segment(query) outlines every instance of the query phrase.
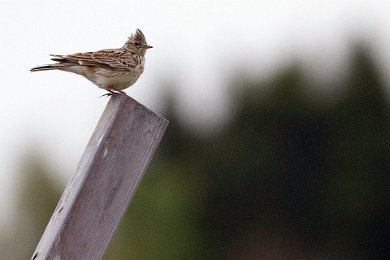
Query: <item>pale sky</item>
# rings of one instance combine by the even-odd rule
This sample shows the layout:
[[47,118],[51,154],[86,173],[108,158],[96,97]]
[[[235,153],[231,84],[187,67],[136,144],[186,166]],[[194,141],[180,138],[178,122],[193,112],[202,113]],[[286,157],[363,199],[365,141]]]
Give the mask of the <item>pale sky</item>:
[[106,92],[79,76],[56,71],[34,73],[28,72],[31,67],[49,62],[49,53],[62,54],[120,47],[131,33],[140,28],[153,48],[147,53],[145,71],[136,84],[125,92],[157,112],[161,112],[161,100],[172,86],[176,85],[174,92],[182,109],[182,116],[191,118],[192,124],[218,122],[229,112],[226,85],[237,70],[253,75],[265,76],[277,70],[290,59],[299,58],[319,77],[331,79],[343,71],[351,42],[359,38],[371,40],[388,81],[390,68],[390,1],[359,0],[287,0],[273,1],[269,0],[213,1],[208,0],[184,1],[76,1],[12,1],[0,0],[0,52],[1,56],[0,71],[2,78],[0,101],[0,148],[0,225],[10,218],[13,208],[14,191],[18,191],[23,180],[16,174],[21,171],[20,158],[33,148],[50,161],[53,172],[64,183],[70,178],[108,100],[98,97]]

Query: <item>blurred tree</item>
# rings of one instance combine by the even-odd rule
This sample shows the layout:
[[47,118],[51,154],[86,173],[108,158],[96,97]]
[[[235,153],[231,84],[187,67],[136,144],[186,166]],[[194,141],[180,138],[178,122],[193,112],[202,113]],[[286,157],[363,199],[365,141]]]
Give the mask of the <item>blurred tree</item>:
[[[203,136],[189,131],[188,122],[178,117],[175,103],[171,100],[165,114],[170,121],[170,125],[156,156],[106,254],[105,259],[251,259],[261,258],[286,259],[349,258],[390,259],[390,199],[389,195],[390,147],[390,115],[389,104],[384,91],[385,87],[366,48],[359,46],[353,52],[349,75],[342,85],[343,95],[333,101],[328,99],[315,103],[306,90],[317,88],[316,83],[305,81],[305,72],[299,64],[292,65],[266,81],[244,79],[234,82],[234,110],[229,121],[215,134]],[[58,190],[49,178],[47,167],[38,160],[27,160],[26,165],[26,176],[15,232],[2,247],[8,259],[22,259],[30,256],[58,200]]]
[[324,235],[327,239],[329,250],[339,250],[348,249],[354,252],[359,252],[367,258],[386,259],[390,258],[390,233],[385,231],[390,229],[390,199],[389,195],[390,151],[390,108],[385,95],[385,87],[371,58],[367,49],[363,46],[357,46],[353,56],[350,75],[345,82],[346,88],[345,96],[332,112],[332,149],[330,170],[324,182],[324,206],[323,210],[324,224]]
[[[113,245],[106,259],[214,259],[295,258],[304,259],[342,257],[389,258],[388,221],[390,216],[388,191],[390,162],[389,119],[389,109],[382,82],[366,48],[356,48],[352,58],[350,74],[344,85],[345,92],[338,103],[327,99],[316,104],[305,90],[318,87],[307,83],[299,64],[293,65],[264,83],[245,79],[234,83],[235,111],[230,120],[217,135],[201,136],[189,132],[184,121],[176,118],[174,105],[165,114],[172,121],[159,152],[159,160],[154,162],[151,173],[146,177],[125,220],[117,237],[129,236],[126,242],[132,253],[113,256],[113,251],[120,252],[119,248]],[[162,198],[169,198],[169,205],[162,202]]]
[[0,245],[1,259],[13,260],[28,259],[32,256],[42,234],[58,202],[62,188],[54,180],[54,176],[47,165],[37,153],[32,151],[20,161],[21,169],[19,185],[17,188],[19,192],[16,212],[14,214],[13,222],[10,224],[12,232],[9,236],[3,237]]

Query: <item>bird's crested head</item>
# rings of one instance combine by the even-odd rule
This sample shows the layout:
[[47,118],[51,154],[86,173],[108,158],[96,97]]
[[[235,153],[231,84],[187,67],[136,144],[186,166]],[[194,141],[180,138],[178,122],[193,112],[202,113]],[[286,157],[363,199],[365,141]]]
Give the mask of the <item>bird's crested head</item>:
[[144,35],[140,29],[136,29],[136,32],[129,37],[127,41],[123,47],[124,48],[131,52],[139,54],[143,56],[144,55],[145,55],[147,49],[152,48],[152,46],[148,45],[146,41],[146,39]]

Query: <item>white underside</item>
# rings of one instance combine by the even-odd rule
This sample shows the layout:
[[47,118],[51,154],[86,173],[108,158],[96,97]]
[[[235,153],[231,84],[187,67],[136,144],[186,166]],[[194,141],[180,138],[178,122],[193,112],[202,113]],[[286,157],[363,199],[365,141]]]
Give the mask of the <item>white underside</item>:
[[83,76],[95,84],[99,87],[105,89],[122,90],[132,85],[136,82],[143,71],[141,68],[134,71],[117,71],[109,69],[102,68],[98,68],[83,66],[71,66],[69,67],[65,67],[60,70],[76,73]]

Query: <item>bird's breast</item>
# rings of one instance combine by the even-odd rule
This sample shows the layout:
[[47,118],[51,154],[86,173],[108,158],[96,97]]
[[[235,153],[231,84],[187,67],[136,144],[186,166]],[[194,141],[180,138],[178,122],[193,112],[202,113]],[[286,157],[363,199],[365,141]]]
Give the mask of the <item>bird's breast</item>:
[[124,71],[114,70],[102,68],[96,68],[94,73],[87,73],[86,78],[93,82],[101,88],[106,89],[122,90],[134,84],[142,73],[143,69],[139,68],[133,71]]

